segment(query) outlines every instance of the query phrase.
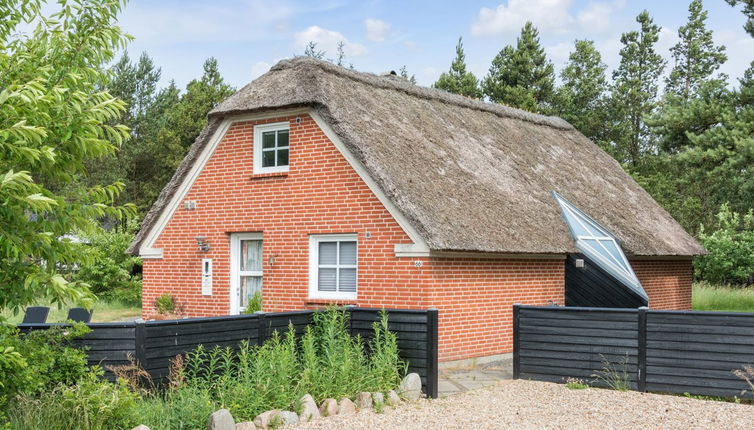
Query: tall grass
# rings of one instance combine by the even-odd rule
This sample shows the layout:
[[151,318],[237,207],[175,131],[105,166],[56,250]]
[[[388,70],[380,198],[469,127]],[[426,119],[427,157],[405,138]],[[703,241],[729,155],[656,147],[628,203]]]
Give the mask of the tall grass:
[[395,334],[388,330],[387,315],[383,313],[379,322],[374,324],[374,339],[367,344],[358,336],[350,336],[346,312],[331,309],[325,312],[315,313],[303,336],[298,340],[292,326],[282,335],[276,332],[263,346],[253,346],[243,342],[236,351],[227,347],[208,350],[200,346],[172,369],[170,390],[147,397],[142,404],[143,423],[151,428],[180,430],[202,428],[211,412],[222,407],[229,409],[238,421],[252,420],[259,413],[272,409],[296,410],[298,398],[309,392],[317,401],[330,397],[354,397],[361,391],[384,391],[397,387],[406,365],[399,357]]
[[720,286],[702,282],[698,282],[693,285],[692,292],[692,306],[694,310],[716,311],[754,312],[754,287],[742,287]]

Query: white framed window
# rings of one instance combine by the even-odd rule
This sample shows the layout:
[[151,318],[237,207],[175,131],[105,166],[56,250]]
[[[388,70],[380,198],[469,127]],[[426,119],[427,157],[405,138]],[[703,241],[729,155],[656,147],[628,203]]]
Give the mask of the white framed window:
[[355,300],[357,296],[357,234],[329,234],[327,235],[310,235],[310,280],[309,297],[316,299],[328,299]]
[[231,235],[231,265],[230,314],[235,315],[243,311],[255,294],[261,294],[263,277],[262,266],[262,233],[238,233]]
[[289,168],[289,157],[290,153],[289,136],[289,122],[280,122],[276,123],[257,125],[254,127],[253,170],[255,174],[287,172]]

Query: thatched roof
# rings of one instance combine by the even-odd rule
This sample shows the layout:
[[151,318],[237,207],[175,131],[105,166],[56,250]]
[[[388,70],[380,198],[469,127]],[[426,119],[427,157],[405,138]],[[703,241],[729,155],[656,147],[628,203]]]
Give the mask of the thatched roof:
[[310,106],[322,116],[391,201],[433,250],[533,254],[567,253],[577,251],[551,191],[557,191],[621,239],[627,255],[650,256],[692,256],[705,250],[606,153],[562,119],[537,115],[496,104],[482,102],[436,90],[413,85],[398,77],[386,77],[352,71],[321,61],[300,57],[283,61],[219,105],[210,114],[210,123],[145,219],[140,233],[130,249],[136,250],[221,119],[235,114],[298,106]]

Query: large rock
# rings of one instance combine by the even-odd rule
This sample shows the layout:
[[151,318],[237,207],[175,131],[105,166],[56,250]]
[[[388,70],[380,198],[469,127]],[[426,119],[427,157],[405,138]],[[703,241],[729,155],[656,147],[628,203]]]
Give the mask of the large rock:
[[302,422],[308,422],[321,416],[318,408],[316,403],[310,394],[305,394],[299,401],[300,409],[299,420]]
[[277,428],[283,424],[280,410],[269,410],[258,415],[254,418],[253,422],[255,426],[259,429]]
[[145,425],[141,424],[133,428],[132,430],[151,430]]
[[356,404],[348,398],[344,397],[340,400],[339,405],[339,415],[345,415],[352,414],[356,413]]
[[357,395],[355,402],[357,407],[361,409],[372,409],[372,397],[371,393],[367,392],[362,392]]
[[336,400],[332,398],[326,398],[321,404],[319,408],[319,412],[321,416],[327,417],[336,415],[338,412],[338,405]]
[[225,409],[221,409],[214,412],[209,417],[207,426],[208,430],[235,430],[236,428],[234,419],[231,414],[229,410]]
[[386,403],[387,404],[391,406],[397,406],[400,402],[401,400],[398,394],[394,390],[390,390],[387,394]]
[[235,430],[257,430],[257,429],[256,425],[252,422],[251,421],[247,421],[245,422],[237,423],[235,428],[237,429]]
[[385,403],[385,399],[383,393],[379,392],[373,392],[372,395],[372,401],[376,409],[378,406],[383,406]]
[[284,426],[291,425],[293,425],[299,422],[299,417],[297,413],[290,411],[281,411],[279,415],[282,420]]
[[421,395],[421,381],[420,376],[416,373],[410,373],[404,377],[400,384],[398,388],[398,394],[403,398],[407,400],[418,400]]

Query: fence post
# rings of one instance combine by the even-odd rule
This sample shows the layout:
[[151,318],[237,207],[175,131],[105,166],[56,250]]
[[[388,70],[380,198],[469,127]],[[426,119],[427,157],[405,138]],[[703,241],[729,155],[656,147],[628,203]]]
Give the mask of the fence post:
[[518,303],[514,303],[513,306],[513,356],[512,375],[513,379],[519,379],[520,367],[520,359],[519,355],[520,345],[520,320],[519,316],[520,306]]
[[646,360],[647,338],[647,315],[648,307],[640,307],[638,310],[638,340],[637,363],[638,369],[637,388],[639,392],[646,392]]
[[137,319],[135,322],[135,338],[134,336],[135,344],[135,359],[137,363],[141,368],[146,370],[148,369],[146,351],[147,332],[145,322],[143,319]]
[[434,308],[427,309],[427,381],[426,386],[428,398],[438,398],[438,371],[438,309]]
[[263,345],[267,338],[266,316],[264,312],[259,312],[255,314],[258,315],[258,344],[259,346]]

